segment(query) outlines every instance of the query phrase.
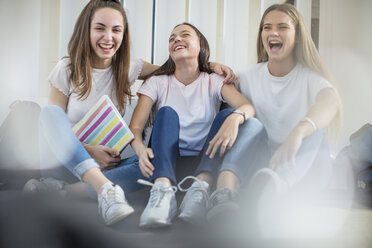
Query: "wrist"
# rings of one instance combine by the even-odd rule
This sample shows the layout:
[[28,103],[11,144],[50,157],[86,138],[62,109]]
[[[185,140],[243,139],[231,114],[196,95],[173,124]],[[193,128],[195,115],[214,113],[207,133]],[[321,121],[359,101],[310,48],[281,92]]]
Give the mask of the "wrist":
[[313,128],[309,123],[301,121],[295,128],[294,130],[293,130],[295,134],[303,139],[304,138],[312,134],[313,132]]
[[242,110],[235,109],[232,113],[232,114],[230,115],[235,116],[239,119],[237,120],[241,120],[239,122],[240,126],[242,123],[243,125],[246,120],[246,117],[245,112],[241,111]]

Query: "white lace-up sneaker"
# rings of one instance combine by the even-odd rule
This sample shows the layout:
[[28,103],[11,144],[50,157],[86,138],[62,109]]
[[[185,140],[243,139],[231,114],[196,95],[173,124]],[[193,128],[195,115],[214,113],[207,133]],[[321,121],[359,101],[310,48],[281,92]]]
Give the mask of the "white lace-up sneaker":
[[[188,191],[184,197],[180,207],[181,212],[179,216],[181,219],[192,224],[197,224],[199,225],[205,223],[206,216],[207,210],[209,207],[209,185],[207,182],[198,180],[197,178],[192,176],[188,176],[183,179],[178,185],[179,190],[184,192]],[[181,186],[187,179],[192,179],[196,181],[187,189],[183,189]]]
[[124,192],[119,185],[115,185],[109,182],[107,182],[101,187],[101,191],[98,195],[98,210],[100,214],[104,220],[106,225],[110,225],[115,223],[123,219],[135,211],[128,203],[125,198]]
[[280,177],[276,172],[269,168],[263,168],[256,172],[254,176],[252,178],[250,182],[249,186],[251,190],[252,191],[257,194],[260,194],[260,196],[264,196],[264,195],[275,198],[279,197],[284,194],[288,191],[288,184],[283,180]]
[[67,183],[61,180],[56,179],[51,177],[47,178],[41,178],[40,180],[32,179],[31,179],[24,185],[23,190],[24,193],[29,193],[33,194],[38,193],[48,193],[55,192],[62,196],[66,196],[67,192],[64,189],[64,185],[68,184]]
[[152,186],[148,203],[140,218],[140,222],[139,226],[147,228],[158,227],[163,227],[171,225],[171,221],[175,216],[177,212],[177,203],[175,197],[176,187],[168,185],[167,183],[158,181],[153,184],[153,183],[140,179],[139,178],[138,183],[150,186]]

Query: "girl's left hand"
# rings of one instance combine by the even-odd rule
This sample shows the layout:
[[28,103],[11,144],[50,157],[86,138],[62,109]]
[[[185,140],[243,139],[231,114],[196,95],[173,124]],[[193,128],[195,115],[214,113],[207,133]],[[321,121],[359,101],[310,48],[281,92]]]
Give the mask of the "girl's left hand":
[[225,65],[215,62],[211,62],[210,65],[211,70],[215,73],[222,76],[225,76],[223,83],[228,83],[226,84],[234,83],[237,79],[237,77],[231,68]]
[[217,133],[209,143],[206,153],[207,156],[212,159],[214,157],[218,150],[219,147],[220,149],[219,156],[223,156],[225,152],[229,150],[233,145],[238,135],[239,123],[241,116],[239,115],[230,115],[224,122]]
[[276,150],[270,161],[270,168],[274,170],[279,169],[277,168],[282,167],[288,169],[293,168],[295,165],[295,157],[298,151],[301,146],[303,140],[302,136],[297,134],[298,133],[291,133],[288,137],[286,141]]

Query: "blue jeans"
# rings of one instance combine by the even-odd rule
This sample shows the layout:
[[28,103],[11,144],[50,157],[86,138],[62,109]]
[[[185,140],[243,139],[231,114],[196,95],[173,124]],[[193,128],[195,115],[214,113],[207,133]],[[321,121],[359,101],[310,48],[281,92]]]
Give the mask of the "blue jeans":
[[[227,117],[234,111],[230,108],[219,112],[215,118],[202,151],[194,162],[198,164],[194,174],[197,175],[203,172],[210,172],[215,179],[222,171],[231,171],[237,176],[241,184],[244,186],[258,170],[269,166],[269,162],[273,154],[268,145],[268,137],[265,129],[262,123],[256,118],[249,118],[244,124],[240,126],[237,138],[231,149],[222,157],[216,156],[210,159],[205,153],[210,141],[216,134]],[[276,172],[291,186],[300,184],[304,185],[308,184],[315,188],[323,188],[327,183],[331,175],[332,165],[329,155],[328,145],[326,139],[325,130],[321,130],[304,139],[296,157],[296,167],[289,169],[279,168]],[[173,183],[177,182],[175,173],[177,164],[180,158],[178,145],[179,141],[179,119],[177,113],[170,107],[162,107],[157,114],[154,123],[153,131],[150,142],[152,148],[155,156],[152,162],[155,167],[154,175],[149,180],[154,180],[159,177],[168,177]]]
[[[218,113],[213,122],[208,135],[203,149],[195,161],[198,165],[194,174],[197,175],[203,172],[210,172],[215,179],[221,171],[227,170],[233,172],[243,183],[247,177],[252,175],[264,164],[261,160],[261,156],[257,156],[255,161],[253,160],[249,163],[245,163],[249,157],[254,156],[250,150],[247,151],[243,148],[248,145],[259,147],[264,145],[264,137],[266,133],[262,125],[253,117],[240,127],[238,137],[233,147],[238,147],[238,149],[232,149],[223,157],[216,156],[211,159],[205,155],[207,149],[210,141],[216,134],[227,117],[234,111],[230,108],[222,110]],[[153,133],[151,137],[150,144],[155,156],[152,162],[155,167],[155,173],[149,180],[154,180],[159,177],[168,177],[173,183],[177,182],[175,171],[177,162],[180,158],[179,151],[179,121],[178,114],[170,107],[163,107],[158,112],[154,121]]]
[[[72,183],[79,182],[86,171],[92,168],[99,168],[99,166],[82,145],[73,132],[68,118],[64,111],[59,106],[51,105],[43,108],[40,114],[39,124],[40,136],[40,165],[43,177],[53,176],[54,177]],[[138,167],[138,160],[136,155],[121,161],[118,167],[104,172],[104,175],[112,182],[119,185],[124,189],[131,191],[139,190],[140,185],[136,183],[136,180],[143,177]],[[87,190],[90,195],[95,196],[94,190],[87,184]]]

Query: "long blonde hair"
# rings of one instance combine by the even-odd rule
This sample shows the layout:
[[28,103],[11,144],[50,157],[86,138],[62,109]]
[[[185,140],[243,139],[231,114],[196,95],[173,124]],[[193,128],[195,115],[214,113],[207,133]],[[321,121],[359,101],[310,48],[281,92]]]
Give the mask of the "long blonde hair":
[[90,44],[90,29],[92,18],[97,10],[103,8],[111,8],[119,11],[123,17],[124,30],[122,43],[112,60],[112,69],[114,82],[113,89],[116,93],[117,101],[120,113],[125,109],[125,100],[126,96],[132,97],[130,86],[129,78],[130,54],[130,41],[127,17],[122,5],[119,0],[91,0],[83,9],[75,25],[73,33],[68,46],[68,50],[70,61],[69,68],[71,72],[70,79],[74,88],[77,92],[80,99],[86,98],[90,93],[92,86],[92,59],[93,51]]
[[261,36],[265,17],[270,12],[275,10],[280,11],[288,15],[292,20],[295,27],[296,42],[294,49],[294,56],[297,61],[323,77],[332,84],[338,97],[340,108],[333,120],[330,124],[327,129],[330,138],[334,141],[338,135],[341,128],[342,118],[342,108],[341,101],[334,82],[332,75],[323,61],[312,39],[309,31],[302,16],[294,6],[285,2],[284,4],[275,4],[266,9],[261,19],[257,40],[257,62],[259,63],[268,61],[268,55],[263,45],[263,42]]

